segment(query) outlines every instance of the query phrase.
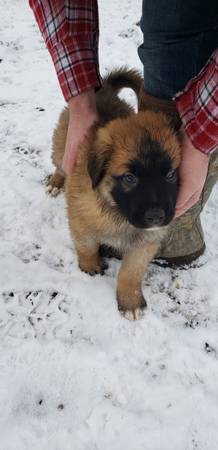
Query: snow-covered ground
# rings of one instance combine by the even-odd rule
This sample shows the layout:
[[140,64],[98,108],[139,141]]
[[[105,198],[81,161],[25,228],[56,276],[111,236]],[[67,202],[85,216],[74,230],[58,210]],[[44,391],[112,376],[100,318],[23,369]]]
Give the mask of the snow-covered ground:
[[[214,450],[218,448],[218,256],[217,213],[218,189],[214,190],[203,217],[207,248],[205,255],[199,260],[198,267],[187,270],[170,270],[151,265],[144,283],[144,293],[148,303],[147,313],[141,321],[129,322],[118,314],[115,296],[116,275],[120,262],[112,260],[106,276],[92,278],[79,271],[67,225],[64,194],[55,199],[46,196],[44,179],[52,170],[50,159],[51,134],[59,113],[64,103],[48,53],[45,47],[26,0],[0,0],[0,44],[1,54],[0,115],[1,119],[0,162],[1,193],[0,198],[0,408],[0,450]],[[137,23],[140,17],[141,0],[99,0],[101,23],[101,62],[102,72],[115,66],[127,63],[131,66],[141,68],[136,51],[142,37]],[[134,100],[132,95],[126,93],[130,101]]]

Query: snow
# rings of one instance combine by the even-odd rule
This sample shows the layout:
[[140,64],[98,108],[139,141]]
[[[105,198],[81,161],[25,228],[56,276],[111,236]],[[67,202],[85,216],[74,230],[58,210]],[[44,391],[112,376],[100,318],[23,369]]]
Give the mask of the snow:
[[[0,36],[1,60],[0,113],[1,117],[0,166],[1,189],[0,204],[0,298],[0,450],[184,450],[213,450],[218,448],[218,387],[218,243],[216,233],[218,191],[216,187],[202,216],[207,250],[196,266],[187,270],[173,270],[151,265],[143,287],[148,304],[146,315],[138,322],[129,322],[118,314],[115,296],[116,276],[120,263],[112,259],[106,276],[93,278],[79,271],[66,220],[66,206],[63,193],[57,198],[50,198],[45,191],[45,178],[53,170],[50,158],[51,134],[64,103],[52,64],[27,2],[23,0],[6,1],[0,0]],[[99,0],[101,24],[101,46],[100,53],[102,73],[115,66],[128,63],[132,67],[141,68],[137,53],[137,47],[141,41],[141,33],[137,23],[140,17],[141,1],[128,0]],[[133,103],[135,97],[127,90],[124,95]]]

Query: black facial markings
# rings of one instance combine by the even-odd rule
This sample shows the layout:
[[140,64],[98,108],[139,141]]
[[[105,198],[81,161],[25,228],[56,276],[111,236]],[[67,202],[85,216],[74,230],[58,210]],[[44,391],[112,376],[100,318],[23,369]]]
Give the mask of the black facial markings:
[[158,141],[152,139],[146,131],[142,136],[138,145],[137,152],[137,160],[141,161],[142,164],[146,171],[152,174],[158,170],[164,175],[165,175],[172,169],[171,160],[169,155],[166,150],[162,147]]
[[112,195],[118,206],[120,211],[131,224],[138,228],[150,228],[153,226],[163,226],[169,224],[174,215],[177,193],[178,183],[177,171],[173,171],[170,157],[167,152],[163,149],[159,143],[150,139],[146,132],[139,145],[136,157],[128,163],[127,173],[131,174],[137,178],[137,183],[131,185],[131,188],[127,189],[123,182],[123,176],[115,178],[115,184],[112,191]]

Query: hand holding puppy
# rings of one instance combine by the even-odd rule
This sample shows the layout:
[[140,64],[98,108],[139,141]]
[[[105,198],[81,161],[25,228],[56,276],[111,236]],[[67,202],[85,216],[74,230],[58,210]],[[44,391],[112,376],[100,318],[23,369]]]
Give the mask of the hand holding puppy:
[[193,146],[186,133],[183,127],[180,132],[182,153],[182,158],[181,163],[179,169],[179,191],[176,206],[175,217],[179,217],[183,214],[195,204],[199,199],[204,186],[207,175],[209,162],[209,157],[205,154],[201,152]]
[[62,166],[64,172],[68,175],[72,173],[77,157],[80,144],[81,144],[89,129],[98,118],[96,106],[95,93],[93,89],[92,89],[78,95],[78,96],[71,98],[69,102],[69,120],[67,136]]

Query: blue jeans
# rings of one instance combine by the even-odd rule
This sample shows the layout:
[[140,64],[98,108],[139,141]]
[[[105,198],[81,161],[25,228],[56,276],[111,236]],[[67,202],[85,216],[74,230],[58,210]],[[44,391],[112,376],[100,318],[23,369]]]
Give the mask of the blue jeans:
[[144,68],[144,88],[150,94],[163,99],[171,99],[176,93],[184,88],[186,84],[193,76],[197,75],[215,49],[218,48],[218,0],[143,0],[141,27],[143,34],[143,44],[139,47],[138,52]]

